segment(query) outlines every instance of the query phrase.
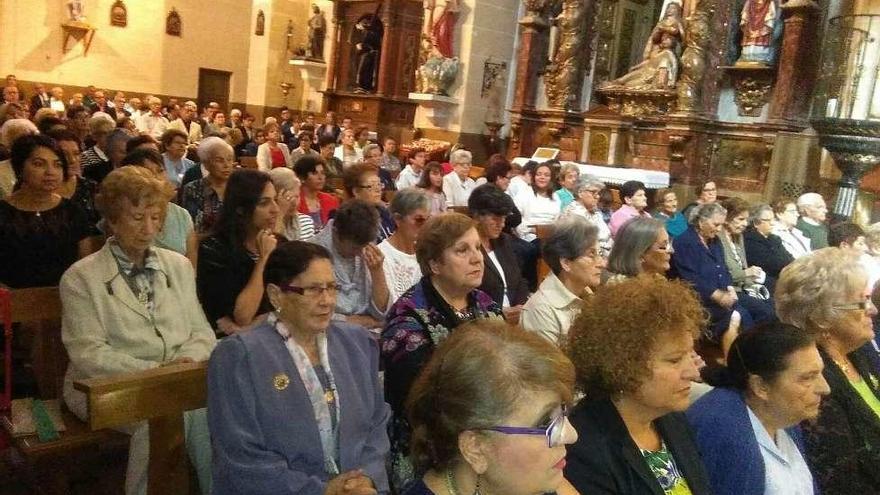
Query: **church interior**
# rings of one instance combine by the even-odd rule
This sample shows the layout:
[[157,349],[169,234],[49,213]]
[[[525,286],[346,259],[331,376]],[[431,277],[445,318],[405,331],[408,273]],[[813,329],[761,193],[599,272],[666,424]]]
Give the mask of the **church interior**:
[[[550,168],[554,183],[576,203],[589,185],[577,177],[599,177],[609,251],[627,224],[615,223],[611,210],[634,207],[638,190],[647,198],[632,216],[646,215],[673,194],[679,209],[710,203],[772,207],[771,219],[749,217],[749,229],[760,230],[759,221],[780,222],[789,204],[807,218],[810,199],[818,198],[829,225],[819,243],[806,228],[807,252],[855,241],[834,231],[834,224],[856,225],[868,247],[870,282],[880,279],[880,113],[880,0],[0,0],[0,75],[6,76],[0,110],[0,127],[25,119],[60,144],[65,139],[58,127],[74,132],[82,175],[93,182],[90,238],[94,254],[113,238],[100,224],[109,195],[99,189],[132,154],[113,157],[111,140],[118,133],[163,153],[165,171],[190,228],[181,251],[201,278],[206,238],[223,222],[223,187],[213,183],[215,151],[202,145],[218,136],[233,152],[229,167],[267,171],[286,167],[297,188],[299,231],[285,231],[287,240],[305,240],[304,220],[317,238],[346,219],[345,204],[370,187],[350,171],[369,161],[378,172],[382,197],[378,223],[381,241],[404,229],[393,200],[412,185],[443,197],[438,211],[478,215],[466,196],[487,182],[526,180],[530,197],[492,211],[522,213],[522,225],[509,232],[528,296],[540,293],[548,277],[561,282],[568,265],[539,253],[568,209],[555,204],[552,217],[541,211],[537,171]],[[51,493],[199,493],[200,476],[185,458],[192,419],[182,413],[212,405],[207,356],[140,369],[138,375],[82,376],[72,385],[64,380],[70,358],[65,280],[85,258],[49,282],[33,285],[0,278],[4,394],[0,398],[0,494]],[[239,302],[216,319],[203,299],[210,289],[197,280],[198,297],[220,342],[260,321],[275,292],[259,287],[247,319],[239,321]],[[0,138],[0,160],[13,160],[6,173],[0,164],[0,199],[25,212],[32,197],[16,164],[15,145]],[[150,425],[144,486],[130,488],[131,469],[135,423]],[[351,270],[373,280],[372,305],[376,305],[374,257],[388,280],[386,308],[396,307],[393,276],[368,244]],[[389,377],[384,344],[393,309],[382,315],[356,314],[381,342],[386,395]],[[247,233],[245,263],[272,263],[261,233]],[[88,399],[90,418],[77,417],[65,405],[69,385]],[[699,348],[706,362],[725,357],[735,333]],[[332,491],[291,490],[283,493],[403,493],[390,473],[391,486]],[[880,461],[880,391],[873,377],[875,441],[872,461]],[[506,264],[484,250],[486,269],[498,272],[505,292],[510,282]],[[20,264],[22,244],[0,245],[0,264]],[[529,329],[516,304],[505,295],[499,311]],[[415,270],[426,270],[416,240],[406,238]],[[0,233],[8,238],[21,226],[0,211]],[[675,205],[666,220],[673,273],[678,266],[672,248]],[[107,169],[90,178],[89,152],[107,163]],[[13,433],[15,413],[27,416],[31,431]],[[347,287],[336,270],[336,284],[317,288],[318,296]],[[309,181],[322,165],[328,181],[317,190]],[[97,115],[112,115],[108,131],[99,137]],[[432,187],[429,161],[448,176]],[[168,159],[180,127],[181,157]],[[236,291],[252,291],[249,267]],[[880,493],[880,480],[869,492],[822,489],[826,493]],[[328,220],[325,201],[340,207]],[[785,276],[763,267],[773,282]],[[188,164],[178,171],[168,168],[171,162]],[[761,302],[773,301],[773,286]],[[459,174],[460,158],[469,163]]]

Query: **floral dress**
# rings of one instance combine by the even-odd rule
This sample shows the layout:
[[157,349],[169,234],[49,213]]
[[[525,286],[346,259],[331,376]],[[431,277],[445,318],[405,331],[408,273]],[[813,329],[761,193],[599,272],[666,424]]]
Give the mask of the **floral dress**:
[[691,495],[692,493],[683,475],[679,469],[664,443],[659,451],[653,451],[641,449],[642,455],[651,471],[654,475],[666,495]]
[[428,277],[423,277],[420,282],[409,289],[396,301],[388,311],[381,341],[381,357],[384,371],[385,397],[394,414],[389,431],[391,446],[391,483],[399,493],[406,484],[419,477],[423,473],[415,473],[408,457],[409,449],[410,427],[405,417],[404,404],[410,387],[431,356],[435,347],[447,337],[456,327],[464,322],[480,318],[503,318],[500,306],[481,290],[473,290],[468,297],[469,303],[467,312],[463,314],[454,310],[438,293]]

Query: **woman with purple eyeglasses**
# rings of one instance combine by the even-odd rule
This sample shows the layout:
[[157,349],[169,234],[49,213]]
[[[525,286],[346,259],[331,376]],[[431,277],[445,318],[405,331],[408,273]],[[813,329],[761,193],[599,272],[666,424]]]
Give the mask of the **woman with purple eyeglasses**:
[[555,346],[541,337],[499,320],[482,319],[463,325],[439,346],[411,389],[407,401],[409,420],[412,427],[411,455],[418,479],[402,490],[402,495],[459,495],[485,493],[512,495],[565,494],[576,493],[562,475],[567,460],[565,446],[576,441],[578,436],[567,419],[567,405],[572,399],[574,368],[568,358]]

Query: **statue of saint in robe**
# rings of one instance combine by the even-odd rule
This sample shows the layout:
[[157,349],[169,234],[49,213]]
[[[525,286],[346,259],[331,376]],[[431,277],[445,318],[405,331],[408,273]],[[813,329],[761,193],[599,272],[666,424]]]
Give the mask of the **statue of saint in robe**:
[[359,19],[352,34],[352,41],[356,50],[357,67],[355,92],[366,93],[375,92],[378,66],[383,35],[383,24],[374,14],[368,14]]
[[743,8],[740,19],[740,27],[742,32],[741,53],[736,65],[770,65],[773,55],[772,48],[774,27],[778,16],[778,10],[774,0],[747,0]]
[[310,58],[323,61],[323,56],[324,42],[326,30],[326,21],[323,14],[318,6],[314,4],[311,7],[313,15],[308,21],[308,36],[307,57]]

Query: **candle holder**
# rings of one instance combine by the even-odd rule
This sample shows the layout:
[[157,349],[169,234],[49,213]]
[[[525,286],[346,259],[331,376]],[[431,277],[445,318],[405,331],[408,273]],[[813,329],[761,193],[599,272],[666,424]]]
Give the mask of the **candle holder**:
[[829,152],[842,175],[838,185],[838,192],[833,211],[837,215],[848,218],[852,216],[862,178],[880,163],[880,86],[878,82],[880,53],[880,15],[855,14],[835,17],[830,21],[823,48],[822,62],[811,122],[819,137],[819,144]]

